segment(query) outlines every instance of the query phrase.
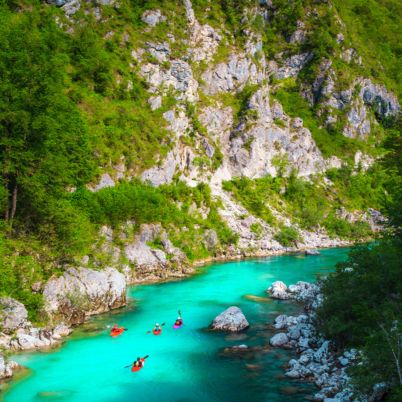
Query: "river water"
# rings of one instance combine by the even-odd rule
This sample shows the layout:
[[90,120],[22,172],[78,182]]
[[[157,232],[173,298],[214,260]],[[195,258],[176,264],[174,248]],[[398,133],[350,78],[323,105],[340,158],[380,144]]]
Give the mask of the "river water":
[[[326,249],[318,256],[289,255],[234,262],[214,264],[201,268],[198,274],[181,281],[130,287],[129,294],[131,301],[129,307],[95,318],[74,333],[61,348],[52,351],[19,354],[13,359],[29,368],[29,374],[13,382],[3,397],[5,402],[39,402],[50,401],[93,402],[153,401],[178,402],[206,402],[225,401],[294,402],[304,400],[316,390],[313,385],[283,378],[283,366],[295,352],[269,348],[242,356],[226,355],[221,351],[226,347],[242,344],[253,346],[267,346],[272,333],[269,325],[279,313],[296,313],[299,307],[290,302],[252,299],[250,295],[266,298],[265,290],[274,280],[281,280],[288,284],[301,280],[310,281],[333,270],[336,263],[345,259],[348,249]],[[231,305],[240,306],[252,327],[238,336],[208,331],[207,327],[215,316]],[[123,368],[136,358],[149,354],[144,367],[140,372],[132,373],[129,368]],[[116,322],[129,330],[116,339],[110,337],[106,326]],[[155,322],[166,323],[160,336],[145,333],[152,328]],[[172,327],[179,308],[185,324],[175,331]]]

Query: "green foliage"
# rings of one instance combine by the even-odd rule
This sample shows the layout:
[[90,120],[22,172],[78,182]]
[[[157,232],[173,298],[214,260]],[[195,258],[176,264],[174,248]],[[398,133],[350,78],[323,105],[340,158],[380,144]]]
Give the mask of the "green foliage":
[[333,215],[329,215],[324,221],[323,224],[327,231],[330,236],[337,237],[345,239],[363,239],[368,238],[371,233],[371,229],[368,223],[363,221],[359,221],[351,223],[345,219],[334,217]]
[[367,75],[372,76],[380,82],[385,83],[389,90],[396,91],[400,99],[402,95],[401,76],[402,69],[400,53],[401,53],[400,28],[402,21],[402,12],[399,0],[350,0],[346,1],[338,0],[333,0],[332,3],[340,17],[346,26],[346,41],[357,50],[358,54],[363,58],[365,71],[362,75]]
[[282,246],[287,247],[295,246],[297,245],[297,241],[300,240],[300,235],[297,229],[293,227],[289,226],[282,226],[277,234],[275,234],[274,239],[278,241]]
[[[40,319],[38,313],[43,304],[43,299],[41,294],[32,293],[31,288],[32,284],[43,278],[43,270],[40,264],[37,260],[34,255],[29,255],[26,245],[22,242],[15,242],[7,240],[4,236],[0,234],[0,296],[5,296],[14,298],[24,303],[28,311],[29,319],[35,322]],[[30,246],[35,245],[31,240]]]
[[223,182],[223,190],[230,191],[234,198],[241,202],[249,212],[270,224],[276,223],[269,206],[270,201],[270,196],[274,194],[270,186],[272,179],[268,177],[263,179],[258,179],[254,181],[245,177],[234,179],[234,180]]
[[[362,171],[352,174],[352,170],[347,167],[337,170],[331,170],[327,172],[327,177],[334,183],[330,185],[324,185],[321,176],[312,177],[308,180],[297,177],[296,173],[292,172],[289,177],[268,177],[252,180],[245,177],[234,179],[229,182],[224,182],[223,188],[231,193],[236,199],[242,203],[249,212],[263,219],[271,225],[276,225],[270,207],[293,219],[302,229],[313,230],[320,225],[324,227],[331,236],[357,240],[368,238],[371,234],[370,226],[365,222],[357,221],[352,223],[338,217],[338,210],[343,207],[350,211],[362,211],[372,208],[381,209],[384,201],[388,199],[385,189],[387,181],[396,176],[387,174],[381,164],[375,164],[366,172]],[[395,179],[391,179],[394,184]]]
[[392,386],[397,386],[399,382],[396,366],[396,361],[402,362],[400,354],[396,360],[392,353],[392,348],[397,352],[402,331],[400,307],[402,303],[401,297],[402,293],[401,270],[402,246],[400,238],[382,240],[379,244],[358,247],[351,252],[348,261],[338,265],[336,273],[332,274],[323,284],[324,302],[318,311],[318,320],[321,329],[325,334],[333,339],[342,347],[356,347],[363,348],[364,354],[364,365],[356,367],[354,371],[356,384],[361,392],[368,392],[374,383],[385,381]]
[[[207,229],[214,229],[218,235],[221,245],[232,244],[236,242],[236,238],[221,219],[217,211],[217,205],[212,201],[209,186],[201,184],[194,188],[187,187],[184,183],[180,182],[175,185],[166,185],[156,188],[136,180],[129,182],[123,182],[113,188],[105,188],[95,193],[82,188],[71,195],[72,205],[82,213],[95,225],[107,224],[116,227],[128,220],[134,221],[137,227],[144,223],[161,223],[168,231],[173,242],[185,252],[190,260],[207,257],[209,253],[202,242],[203,235]],[[194,202],[198,208],[209,208],[208,218],[204,220],[200,215],[190,211]],[[179,201],[182,207],[176,206]]]
[[389,151],[381,163],[387,174],[387,180],[383,183],[389,194],[385,207],[390,215],[388,232],[376,243],[358,247],[352,250],[347,261],[338,265],[335,273],[331,274],[322,286],[324,300],[317,313],[317,318],[320,329],[325,335],[334,339],[340,348],[353,346],[362,350],[361,362],[350,370],[356,394],[359,398],[371,393],[374,384],[385,382],[389,388],[385,400],[400,401],[402,376],[400,367],[402,366],[401,340],[402,332],[402,316],[401,312],[402,298],[401,264],[402,252],[402,240],[400,227],[401,191],[400,171],[402,166],[400,155],[401,144],[400,140],[386,144]]
[[262,234],[263,234],[263,230],[261,225],[257,222],[255,223],[253,223],[250,227],[251,232],[252,232],[258,237],[256,238],[261,238]]

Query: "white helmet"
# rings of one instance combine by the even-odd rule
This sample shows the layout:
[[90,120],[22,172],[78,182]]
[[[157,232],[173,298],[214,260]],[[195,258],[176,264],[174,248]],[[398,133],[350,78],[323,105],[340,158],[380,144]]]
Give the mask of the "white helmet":
[[156,326],[159,326],[159,323],[156,323]]

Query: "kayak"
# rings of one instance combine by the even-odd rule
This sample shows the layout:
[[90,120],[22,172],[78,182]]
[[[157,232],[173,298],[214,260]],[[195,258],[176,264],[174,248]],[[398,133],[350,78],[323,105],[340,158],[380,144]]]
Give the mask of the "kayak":
[[177,326],[176,322],[173,326],[174,329],[177,329],[182,327],[183,323],[182,321],[179,326],[178,324]]
[[154,330],[152,331],[154,335],[160,335],[162,331],[162,329],[158,330]]
[[138,367],[133,364],[131,370],[132,372],[136,372],[141,370],[144,366],[145,362],[145,359],[141,359],[142,365],[143,366],[138,366]]
[[120,335],[120,334],[124,332],[124,327],[121,327],[117,329],[112,329],[110,332],[110,336],[112,337],[116,337]]

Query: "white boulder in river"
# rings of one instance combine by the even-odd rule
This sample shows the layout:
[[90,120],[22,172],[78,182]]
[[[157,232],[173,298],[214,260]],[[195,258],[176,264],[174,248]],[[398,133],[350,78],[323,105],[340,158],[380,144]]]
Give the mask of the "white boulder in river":
[[267,291],[273,298],[283,300],[289,299],[291,297],[289,293],[288,292],[288,288],[284,282],[280,281],[275,281],[277,282],[273,282],[271,286],[267,289]]
[[216,317],[213,321],[210,326],[211,329],[216,330],[228,331],[235,332],[240,331],[249,327],[249,323],[239,307],[231,306],[223,312]]
[[45,300],[45,308],[51,317],[59,315],[66,321],[72,324],[78,324],[83,322],[86,316],[103,313],[111,309],[123,306],[126,302],[126,281],[125,276],[114,268],[109,267],[100,271],[84,268],[68,268],[62,276],[51,278],[47,283],[44,289],[43,295]]

